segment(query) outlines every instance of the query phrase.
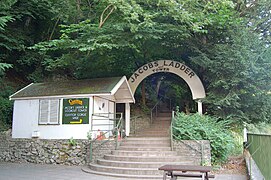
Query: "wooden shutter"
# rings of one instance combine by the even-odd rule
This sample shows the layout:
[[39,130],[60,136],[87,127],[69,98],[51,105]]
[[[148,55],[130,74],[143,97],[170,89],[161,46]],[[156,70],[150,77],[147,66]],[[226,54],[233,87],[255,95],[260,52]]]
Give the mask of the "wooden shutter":
[[48,100],[49,99],[45,100],[40,100],[40,109],[39,124],[58,124],[59,122],[59,101],[58,99],[54,99]]
[[39,124],[47,124],[48,122],[49,105],[49,100],[40,100],[40,113],[39,120]]
[[58,124],[59,120],[59,100],[57,99],[55,100],[50,100],[50,109],[49,113],[50,111],[49,118],[49,123],[52,124]]

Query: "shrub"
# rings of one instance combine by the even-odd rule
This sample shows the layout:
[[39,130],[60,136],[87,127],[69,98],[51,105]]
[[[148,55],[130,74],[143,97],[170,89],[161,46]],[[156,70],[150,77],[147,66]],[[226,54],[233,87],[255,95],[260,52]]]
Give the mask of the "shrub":
[[233,138],[231,133],[229,129],[229,122],[225,120],[219,120],[216,118],[210,116],[204,115],[195,114],[191,115],[186,115],[182,113],[177,112],[177,114],[174,120],[173,127],[173,131],[174,137],[178,140],[210,140],[211,151],[212,163],[215,164],[225,162],[230,154],[233,146]]
[[13,88],[5,83],[3,81],[0,76],[0,131],[4,131],[10,128],[11,128],[12,120],[12,110],[13,102],[9,100],[9,94],[10,96],[13,92]]

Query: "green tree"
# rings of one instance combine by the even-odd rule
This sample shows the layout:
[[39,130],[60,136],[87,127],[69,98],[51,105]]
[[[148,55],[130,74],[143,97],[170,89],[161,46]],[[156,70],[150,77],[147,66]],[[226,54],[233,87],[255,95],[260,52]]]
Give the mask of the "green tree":
[[[57,39],[47,42],[36,44],[35,48],[47,54],[50,58],[45,59],[44,63],[48,69],[53,71],[70,72],[71,76],[77,75],[78,71],[85,70],[84,66],[90,68],[89,71],[95,70],[95,72],[103,66],[105,70],[104,74],[110,75],[115,74],[115,69],[120,69],[120,73],[129,74],[138,66],[151,60],[162,58],[180,59],[180,55],[187,53],[188,41],[199,34],[207,34],[209,27],[219,30],[227,26],[235,20],[232,15],[234,15],[234,7],[232,1],[223,0],[214,2],[196,1],[146,1],[132,0],[128,1],[110,0],[105,1],[94,1],[92,8],[92,16],[78,23],[69,25],[62,25],[61,36]],[[101,73],[93,73],[90,77],[94,76]],[[224,15],[223,22],[219,22],[222,20],[221,15]],[[104,64],[108,65],[105,68]],[[77,62],[74,62],[75,58]]]
[[225,39],[214,45],[210,42],[201,47],[196,49],[199,54],[191,59],[202,67],[203,67],[206,80],[205,84],[207,89],[208,95],[205,102],[208,104],[209,112],[223,118],[232,118],[242,120],[239,122],[246,121],[252,122],[261,121],[271,121],[268,111],[270,110],[270,95],[267,95],[271,88],[270,83],[271,73],[269,69],[271,68],[270,57],[270,49],[264,42],[259,39],[259,36],[252,33],[247,29],[238,26],[231,31],[229,31]]
[[1,87],[0,100],[0,122],[1,130],[11,127],[12,111],[12,102],[8,98],[13,92],[15,90],[25,85],[31,81],[36,80],[44,75],[41,73],[33,75],[32,74],[40,69],[41,65],[39,61],[40,57],[38,53],[28,50],[27,47],[45,39],[48,28],[46,27],[50,25],[51,19],[54,15],[54,11],[51,7],[52,3],[46,0],[2,0],[0,3],[0,81]]
[[[187,0],[183,1],[151,1],[131,0],[127,1],[111,0],[104,1],[93,1],[90,14],[83,16],[81,20],[76,23],[61,25],[61,35],[56,39],[36,44],[33,49],[37,50],[46,57],[42,60],[46,70],[52,73],[77,78],[88,78],[104,76],[129,75],[138,67],[147,62],[163,58],[167,59],[180,60],[194,69],[203,81],[208,93],[206,101],[207,112],[223,118],[235,118],[240,120],[253,121],[271,120],[267,112],[269,99],[270,83],[268,85],[270,62],[268,55],[270,48],[266,47],[265,41],[260,40],[261,35],[259,31],[252,31],[252,26],[248,26],[252,20],[259,22],[262,12],[264,0],[257,4],[257,18],[252,19],[254,11],[250,13],[250,9],[255,9],[254,6],[243,5],[241,1],[235,2],[226,0],[212,1]],[[177,83],[171,85],[177,95],[181,97],[186,93],[180,94],[181,88]],[[269,22],[265,19],[266,28]],[[259,109],[261,104],[266,108]],[[261,116],[255,116],[261,112]]]
[[[219,0],[215,1],[187,0],[164,1],[158,0],[130,0],[126,1],[116,0],[65,0],[61,1],[53,0],[1,0],[0,7],[0,74],[6,72],[8,81],[15,81],[16,87],[23,86],[31,81],[42,81],[67,78],[88,78],[125,75],[130,76],[133,71],[143,64],[158,59],[171,59],[180,61],[193,69],[203,81],[208,93],[205,104],[208,113],[225,118],[230,117],[248,121],[269,121],[270,95],[266,95],[270,90],[270,73],[268,69],[270,65],[270,49],[267,45],[270,31],[270,2],[266,0],[251,1],[237,0]],[[170,89],[170,96],[177,95],[179,99],[187,96],[187,90],[180,86],[178,80],[170,84],[165,82],[161,87]],[[147,94],[152,91],[150,86],[145,84]]]

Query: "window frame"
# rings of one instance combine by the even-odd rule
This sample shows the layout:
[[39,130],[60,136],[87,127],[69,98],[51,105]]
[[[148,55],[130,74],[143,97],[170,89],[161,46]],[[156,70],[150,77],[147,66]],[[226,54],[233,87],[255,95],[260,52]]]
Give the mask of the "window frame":
[[[38,125],[60,125],[60,109],[61,99],[40,99],[39,102],[39,110]],[[47,121],[46,122],[41,120],[44,118],[45,120],[46,118],[42,117],[42,111],[44,107],[42,107],[42,102],[46,102],[47,104],[47,110],[45,110],[47,115]],[[52,112],[51,110],[54,105],[52,104],[56,103],[57,102],[56,106],[55,104],[56,110],[56,116],[52,118]]]

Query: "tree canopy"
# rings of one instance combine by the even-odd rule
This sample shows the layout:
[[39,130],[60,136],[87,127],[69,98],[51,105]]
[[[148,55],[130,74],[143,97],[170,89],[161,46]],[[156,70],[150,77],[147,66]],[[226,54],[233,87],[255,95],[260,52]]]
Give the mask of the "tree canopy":
[[[207,113],[223,118],[230,118],[246,122],[270,121],[271,98],[270,67],[270,24],[271,15],[270,11],[271,3],[267,0],[217,0],[213,1],[191,0],[85,0],[65,0],[61,1],[51,0],[5,0],[0,2],[0,73],[3,83],[8,83],[12,82],[15,89],[25,85],[30,82],[35,82],[68,79],[81,79],[99,77],[127,75],[128,78],[141,64],[160,59],[170,59],[182,62],[192,68],[202,80],[207,92],[207,98],[203,101]],[[169,76],[163,79],[162,88],[170,89],[168,96],[178,102],[191,96],[183,83]],[[148,93],[155,92],[150,85],[146,87]],[[158,83],[157,76],[155,82],[152,78],[148,81]],[[171,79],[173,83],[166,83],[167,79]]]

